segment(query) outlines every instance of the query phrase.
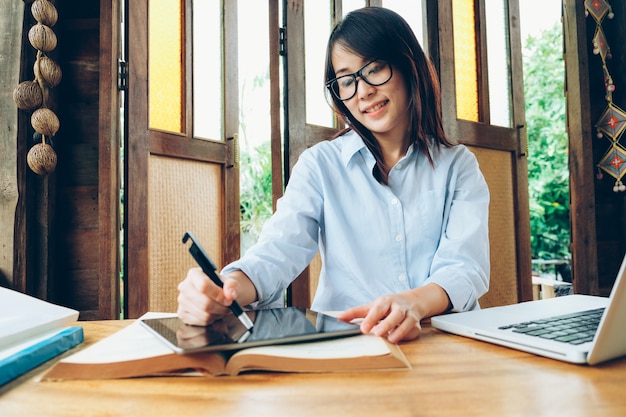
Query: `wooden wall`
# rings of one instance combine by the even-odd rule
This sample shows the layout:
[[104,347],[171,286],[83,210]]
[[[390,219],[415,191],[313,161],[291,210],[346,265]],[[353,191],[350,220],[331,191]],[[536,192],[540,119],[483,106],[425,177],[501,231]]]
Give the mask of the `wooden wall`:
[[63,79],[58,91],[59,115],[63,125],[56,144],[60,162],[57,169],[56,215],[52,222],[57,232],[54,238],[54,255],[56,259],[55,277],[56,285],[55,297],[59,302],[81,311],[84,316],[92,316],[91,311],[98,310],[98,177],[99,123],[99,0],[80,1],[72,0],[58,1],[58,9],[60,17],[58,34],[59,42],[59,59],[63,64]]
[[[64,0],[55,2],[60,19],[52,28],[58,39],[57,47],[48,55],[60,65],[63,76],[60,84],[52,90],[51,107],[60,118],[60,128],[53,141],[58,160],[55,172],[46,177],[37,176],[26,165],[26,154],[33,143],[29,112],[18,112],[17,175],[20,198],[15,213],[15,245],[13,249],[14,269],[10,285],[18,290],[80,310],[80,319],[103,319],[119,317],[120,306],[119,277],[119,152],[117,84],[117,33],[119,29],[116,0]],[[26,34],[35,22],[30,11],[31,1],[25,1],[20,80],[33,79],[33,66],[36,51],[29,43]]]
[[0,131],[0,285],[8,287],[13,285],[14,265],[14,252],[15,230],[14,225],[16,210],[18,202],[17,153],[18,112],[12,97],[13,90],[20,82],[20,67],[24,5],[20,2],[11,2],[4,6],[0,18],[0,36],[4,36],[0,41],[0,54],[2,58],[0,76],[0,118],[5,124]]
[[[595,211],[598,269],[598,289],[601,294],[607,294],[611,288],[626,250],[626,192],[614,193],[613,188],[615,180],[604,172],[604,179],[588,178],[588,182],[595,185]],[[626,7],[624,1],[610,1],[615,17],[611,19],[605,18],[602,26],[612,53],[612,59],[607,60],[607,66],[616,87],[613,97],[613,103],[622,109],[626,109],[626,49],[624,43],[626,36]],[[586,20],[589,74],[590,110],[591,121],[595,124],[607,107],[601,58],[593,53],[592,39],[596,31],[596,22],[589,15]],[[594,138],[593,143],[593,163],[597,164],[609,148],[610,141],[606,138]],[[622,135],[620,143],[626,147],[626,133]]]

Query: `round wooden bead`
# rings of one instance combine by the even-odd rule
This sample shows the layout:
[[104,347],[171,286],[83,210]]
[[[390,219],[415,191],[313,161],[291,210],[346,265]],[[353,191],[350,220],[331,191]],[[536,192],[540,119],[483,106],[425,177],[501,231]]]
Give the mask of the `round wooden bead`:
[[32,110],[40,107],[43,102],[43,94],[40,86],[37,81],[24,81],[15,88],[13,92],[13,99],[19,109],[24,110]]
[[58,118],[55,113],[51,110],[47,108],[41,108],[34,111],[31,117],[31,124],[34,130],[42,134],[42,135],[50,137],[55,135],[60,127],[60,123]]
[[34,48],[38,50],[43,52],[47,52],[51,51],[56,48],[57,44],[57,39],[56,35],[53,30],[49,27],[40,23],[37,23],[29,30],[28,37],[31,44]]
[[31,12],[36,21],[43,24],[51,27],[55,25],[58,19],[58,13],[56,8],[53,3],[47,0],[35,0],[31,7]]
[[39,175],[45,176],[51,173],[55,170],[57,162],[57,155],[53,148],[49,144],[43,143],[38,143],[30,149],[27,155],[27,162],[32,171]]

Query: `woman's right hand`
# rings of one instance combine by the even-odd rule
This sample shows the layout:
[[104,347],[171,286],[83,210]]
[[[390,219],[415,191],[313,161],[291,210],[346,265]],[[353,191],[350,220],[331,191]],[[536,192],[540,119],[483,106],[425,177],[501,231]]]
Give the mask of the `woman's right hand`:
[[208,324],[212,321],[228,313],[230,304],[237,298],[239,285],[237,281],[230,279],[224,280],[224,287],[222,288],[212,282],[210,278],[199,268],[193,268],[188,271],[186,278],[178,285],[179,294],[178,297],[178,317],[187,324],[204,326]]
[[229,306],[242,294],[243,305],[247,305],[256,300],[256,289],[247,276],[242,271],[236,271],[221,277],[224,283],[222,289],[217,285],[199,268],[193,268],[188,271],[186,278],[178,286],[179,293],[177,315],[185,324],[204,326],[229,312]]

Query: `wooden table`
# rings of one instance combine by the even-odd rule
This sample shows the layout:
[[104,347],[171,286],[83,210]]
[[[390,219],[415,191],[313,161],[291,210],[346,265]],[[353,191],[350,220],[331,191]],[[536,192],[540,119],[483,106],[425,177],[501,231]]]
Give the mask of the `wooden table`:
[[[626,358],[595,367],[568,364],[456,336],[445,334],[426,325],[422,337],[417,341],[403,344],[402,348],[412,364],[412,370],[321,374],[290,374],[260,373],[229,377],[167,377],[96,381],[37,382],[36,377],[52,363],[45,364],[0,389],[0,417],[55,416],[63,417],[116,416],[165,416],[169,417],[210,416],[313,416],[317,417],[340,416],[534,416],[626,416]],[[128,324],[124,321],[103,321],[99,322],[83,322],[86,338],[80,350]]]

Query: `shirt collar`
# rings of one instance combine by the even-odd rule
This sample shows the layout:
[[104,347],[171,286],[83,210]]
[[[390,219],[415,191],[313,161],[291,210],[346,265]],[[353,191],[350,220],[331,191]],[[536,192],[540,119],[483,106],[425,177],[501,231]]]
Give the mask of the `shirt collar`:
[[[355,131],[351,130],[345,134],[344,145],[342,149],[342,160],[346,168],[354,156],[358,153],[362,155],[368,166],[373,167],[375,163],[375,159],[370,150],[368,149],[363,140]],[[406,154],[401,160],[408,160],[412,155],[414,151],[414,144],[411,144],[408,149]]]
[[344,139],[344,143],[342,149],[342,161],[346,167],[357,153],[362,153],[366,161],[372,162],[372,166],[375,161],[373,156],[365,144],[360,136],[359,136],[355,131],[351,130],[345,134]]

